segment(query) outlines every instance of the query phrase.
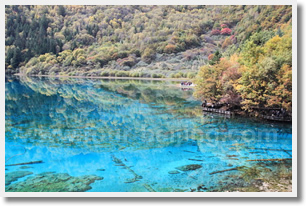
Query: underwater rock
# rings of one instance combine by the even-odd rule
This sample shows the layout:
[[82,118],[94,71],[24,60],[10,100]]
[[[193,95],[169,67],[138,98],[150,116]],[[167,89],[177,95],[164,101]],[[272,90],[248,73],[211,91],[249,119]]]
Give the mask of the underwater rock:
[[45,172],[32,177],[28,178],[24,181],[12,184],[6,187],[5,190],[8,192],[83,192],[92,188],[88,185],[98,180],[102,180],[104,178],[94,175],[87,175],[76,177],[71,176],[66,173],[61,173]]
[[202,184],[197,187],[197,191],[200,192],[204,190],[208,190],[207,189],[205,186],[205,185]]
[[97,169],[97,171],[105,171],[105,169]]
[[186,165],[178,167],[175,168],[182,171],[189,171],[198,169],[202,167],[201,165],[197,164],[189,164],[191,165]]
[[167,172],[170,174],[179,174],[180,172],[176,170],[172,170],[172,171]]
[[13,182],[19,179],[20,178],[24,177],[28,175],[33,174],[33,172],[27,171],[16,171],[8,173],[5,176],[5,184],[6,186],[11,184]]
[[195,192],[196,190],[197,189],[191,188],[190,187],[190,192]]

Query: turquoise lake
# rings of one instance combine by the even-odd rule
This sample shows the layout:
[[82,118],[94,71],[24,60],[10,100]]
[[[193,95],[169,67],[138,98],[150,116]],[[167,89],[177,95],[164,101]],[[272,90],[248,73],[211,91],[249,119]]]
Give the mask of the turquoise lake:
[[[54,174],[65,173],[73,177],[81,177],[85,175],[94,175],[102,178],[88,184],[90,188],[85,192],[144,192],[155,191],[160,192],[189,191],[203,184],[204,191],[218,186],[227,175],[239,173],[239,170],[209,174],[215,172],[238,167],[251,167],[255,162],[247,160],[266,159],[291,158],[292,152],[292,124],[264,121],[257,119],[236,116],[232,117],[209,113],[203,113],[201,109],[201,103],[192,97],[193,89],[183,89],[178,86],[180,82],[141,80],[120,80],[92,79],[15,77],[6,79],[5,90],[5,144],[6,174],[21,171],[28,171],[29,175],[16,178],[6,185],[12,187],[40,174]],[[41,163],[21,165],[18,163],[27,163],[36,161],[42,161]],[[184,169],[185,165],[194,165]]]

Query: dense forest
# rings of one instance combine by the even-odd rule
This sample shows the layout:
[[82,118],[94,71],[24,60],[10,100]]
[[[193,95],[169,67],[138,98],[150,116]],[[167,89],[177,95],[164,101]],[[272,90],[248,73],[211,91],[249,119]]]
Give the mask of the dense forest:
[[291,111],[292,81],[292,6],[246,6],[242,5],[234,6],[135,6],[16,6],[6,6],[5,11],[6,18],[5,39],[6,48],[5,69],[7,74],[19,73],[29,75],[105,76],[128,77],[152,77],[195,78],[196,86],[195,96],[201,99],[209,99],[214,102],[225,102],[234,105],[242,105],[244,109],[251,110],[256,107],[278,107]]

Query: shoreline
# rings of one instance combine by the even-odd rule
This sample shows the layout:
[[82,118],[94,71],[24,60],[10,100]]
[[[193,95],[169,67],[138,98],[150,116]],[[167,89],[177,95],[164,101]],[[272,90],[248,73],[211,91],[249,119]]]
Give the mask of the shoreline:
[[13,75],[17,76],[34,77],[46,77],[63,78],[79,78],[84,79],[88,78],[93,79],[118,79],[135,80],[147,80],[164,81],[179,81],[177,82],[183,81],[187,81],[192,79],[184,78],[160,78],[142,77],[109,77],[91,76],[77,76],[59,75],[26,75],[18,73],[14,74]]
[[[147,77],[149,78],[143,77],[110,77],[90,76],[78,76],[58,75],[25,75],[20,73],[17,73],[12,75],[23,77],[44,77],[61,78],[65,78],[86,79],[105,79],[114,80],[118,79],[125,80],[139,80],[160,81],[173,81],[178,82],[187,81],[191,81],[191,79],[185,78],[155,78]],[[240,112],[230,111],[231,112],[223,111],[224,112],[216,111],[208,111],[203,108],[203,112],[210,113],[214,113],[226,115],[231,115],[229,116],[235,115],[251,117],[255,117],[254,116],[240,113],[244,110],[240,110]],[[287,121],[289,120],[279,120],[271,118],[264,118],[259,116],[254,118],[258,119],[262,119],[268,121],[283,123],[291,123],[292,121],[293,120]],[[176,84],[172,86],[174,86],[183,89],[194,89],[194,86],[183,86],[179,84]]]

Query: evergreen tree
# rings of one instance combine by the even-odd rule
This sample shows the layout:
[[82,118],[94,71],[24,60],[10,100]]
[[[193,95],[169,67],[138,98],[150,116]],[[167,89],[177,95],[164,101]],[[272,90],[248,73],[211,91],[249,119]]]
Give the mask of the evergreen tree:
[[16,47],[14,50],[13,55],[12,59],[11,57],[10,63],[13,68],[17,68],[18,67],[20,62],[22,61],[21,56],[21,52],[19,47]]

